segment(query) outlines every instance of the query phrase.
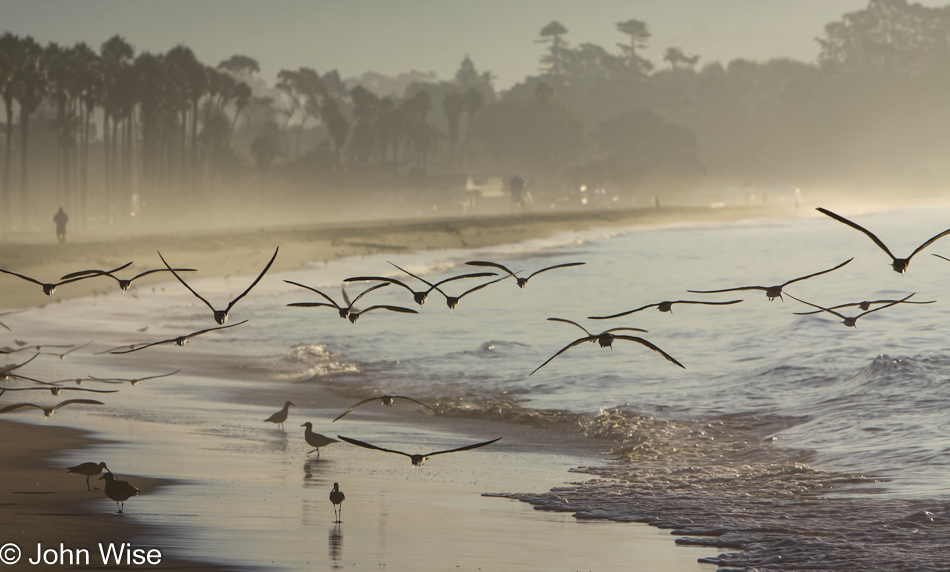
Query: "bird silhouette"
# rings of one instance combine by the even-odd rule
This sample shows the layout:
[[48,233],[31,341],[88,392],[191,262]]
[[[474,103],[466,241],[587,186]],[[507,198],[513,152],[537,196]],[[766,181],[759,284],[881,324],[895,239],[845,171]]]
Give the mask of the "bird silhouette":
[[[174,338],[163,340],[142,345],[123,346],[99,353],[122,354],[136,352],[153,346],[173,343],[181,347],[188,343],[189,339],[203,334],[209,332],[221,330],[238,326],[247,322],[249,320],[244,320],[234,324],[205,329],[185,335]],[[120,349],[118,348],[129,347],[129,349]]]
[[306,422],[300,426],[302,427],[306,427],[304,436],[306,442],[315,448],[307,453],[308,454],[313,453],[315,450],[318,454],[318,459],[320,455],[319,448],[338,442],[336,439],[330,438],[318,433],[313,432],[311,422]]
[[675,301],[665,301],[647,305],[631,310],[607,316],[590,316],[588,319],[600,320],[605,319],[610,319],[624,316],[644,310],[653,307],[657,307],[660,312],[668,312],[672,313],[672,306],[675,304],[691,304],[714,305],[730,305],[742,302],[742,300],[737,300],[721,302],[693,301],[685,300],[679,300]]
[[401,399],[413,402],[426,408],[436,413],[438,413],[435,409],[421,402],[409,397],[388,395],[383,395],[365,399],[352,406],[334,419],[333,422],[340,419],[358,407],[366,403],[378,400],[381,400],[381,404],[391,407],[396,399]]
[[86,477],[87,488],[90,492],[92,489],[90,485],[89,478],[100,474],[104,470],[109,472],[109,470],[104,462],[97,463],[87,462],[76,466],[67,468],[68,474],[79,474],[87,476]]
[[24,362],[17,364],[7,364],[0,367],[0,383],[17,378],[29,379],[12,372],[28,364],[41,354],[37,353],[36,354]]
[[516,279],[518,287],[522,289],[526,287],[528,281],[535,275],[555,269],[583,265],[587,263],[582,262],[564,263],[551,266],[538,270],[526,277],[518,277],[516,272],[513,272],[502,264],[485,261],[468,261],[467,265],[498,268],[512,277]]
[[688,290],[691,293],[718,293],[745,290],[764,290],[770,302],[776,298],[782,299],[783,288],[791,284],[834,271],[844,266],[853,260],[853,257],[846,261],[832,268],[790,280],[779,285],[773,286],[751,286],[704,291]]
[[120,279],[112,273],[116,271],[96,270],[87,270],[75,272],[65,275],[61,279],[65,280],[80,277],[80,276],[87,277],[98,276],[102,275],[110,277],[117,281],[120,287],[121,291],[125,292],[129,289],[133,281],[148,275],[159,272],[170,272],[168,271],[180,272],[197,271],[191,268],[177,268],[175,269],[165,268],[155,269],[142,272],[129,279]]
[[420,305],[424,305],[428,295],[437,286],[449,282],[461,279],[491,276],[496,276],[496,273],[477,273],[465,274],[448,278],[433,284],[393,264],[398,269],[430,286],[427,290],[421,291],[416,291],[398,279],[378,276],[362,276],[347,278],[343,282],[368,281],[374,281],[387,282],[404,288],[412,294],[416,303]]
[[[16,276],[24,280],[37,284],[41,286],[45,294],[51,297],[57,287],[67,283],[71,283],[98,276],[98,274],[85,275],[74,278],[63,280],[53,283],[44,283],[28,276],[7,270],[0,269],[0,272]],[[132,261],[126,264],[108,272],[116,272],[125,268],[132,264]]]
[[241,299],[250,292],[251,289],[262,279],[273,263],[279,251],[279,247],[277,247],[272,257],[261,272],[248,288],[230,302],[224,310],[215,309],[210,303],[187,284],[167,262],[162,256],[159,251],[159,255],[166,267],[183,285],[212,310],[215,321],[220,325],[225,324],[228,319],[229,310]]
[[856,327],[856,321],[863,316],[906,301],[915,294],[913,292],[912,294],[900,300],[897,300],[890,303],[871,310],[866,311],[854,317],[847,317],[829,308],[825,308],[817,305],[797,298],[789,294],[790,297],[795,300],[841,318],[844,325],[848,327]]
[[[849,307],[859,307],[860,309],[865,311],[870,309],[872,305],[881,304],[901,303],[908,304],[931,304],[937,301],[906,301],[887,299],[889,300],[883,300],[865,301],[854,303],[847,303],[829,307],[828,310],[836,310]],[[803,312],[794,312],[795,315],[809,315],[818,314],[825,310],[819,309],[811,311]]]
[[101,378],[90,376],[84,379],[75,380],[78,386],[83,381],[91,381],[114,384],[129,383],[134,386],[143,381],[167,377],[178,373],[182,370],[179,369],[169,373],[137,378]]
[[127,499],[140,494],[139,490],[128,482],[116,479],[114,475],[110,472],[106,472],[99,480],[106,480],[105,489],[106,496],[116,502],[119,514],[123,514],[124,503]]
[[449,297],[444,291],[439,288],[439,285],[462,278],[472,278],[493,276],[497,276],[497,273],[472,273],[454,277],[433,284],[414,274],[390,262],[395,267],[405,273],[430,286],[430,290],[435,289],[445,297],[447,305],[450,309],[454,309],[458,304],[461,298],[468,294],[481,289],[489,285],[504,279],[508,278],[508,276],[482,284],[471,289],[456,297]]
[[100,401],[88,399],[69,399],[50,407],[45,407],[31,403],[21,403],[10,405],[0,409],[0,414],[6,413],[12,411],[23,408],[30,407],[42,410],[44,413],[44,418],[47,418],[53,414],[58,409],[71,404],[80,404],[101,405],[105,404]]
[[399,454],[410,458],[413,467],[423,465],[429,457],[437,455],[468,450],[486,446],[496,442],[502,438],[497,438],[492,440],[465,446],[453,449],[433,452],[425,454],[411,454],[400,451],[383,448],[366,442],[338,435],[339,438],[351,444],[366,448],[392,453]]
[[279,429],[283,431],[283,424],[288,417],[289,413],[289,406],[295,406],[292,402],[286,401],[282,409],[268,417],[264,422],[271,422],[277,424]]
[[674,358],[650,342],[642,338],[633,336],[613,334],[612,332],[619,331],[631,331],[646,332],[646,330],[635,328],[627,328],[623,327],[610,329],[598,334],[592,334],[585,328],[579,324],[570,320],[559,318],[548,318],[549,321],[557,321],[572,324],[583,330],[588,336],[577,339],[563,348],[529,374],[532,375],[561,354],[570,349],[585,342],[599,343],[600,347],[612,347],[614,340],[624,340],[639,343],[660,354],[669,361],[685,369],[683,365]]
[[386,310],[394,312],[418,314],[419,313],[415,310],[398,306],[384,305],[374,305],[363,310],[359,310],[352,309],[347,316],[350,322],[354,324],[357,322],[360,316],[374,310]]
[[[341,523],[342,511],[342,503],[345,499],[345,495],[339,488],[339,484],[335,482],[332,490],[329,495],[329,499],[333,505],[336,520],[333,523]],[[339,507],[339,512],[336,511]]]
[[900,273],[905,273],[912,257],[925,248],[937,240],[950,233],[950,229],[944,231],[933,237],[925,242],[912,252],[911,255],[905,258],[899,258],[895,257],[884,243],[874,234],[860,225],[824,208],[819,207],[816,210],[865,234],[889,256],[892,260],[892,266],[894,271]]
[[16,343],[21,346],[17,348],[13,348],[9,346],[3,346],[0,350],[0,354],[11,354],[20,352],[33,350],[41,353],[42,348],[74,348],[75,346],[71,344],[65,345],[40,344],[28,345],[24,342],[17,340]]
[[326,294],[312,287],[285,279],[284,282],[304,288],[314,292],[326,299],[330,303],[316,302],[303,302],[286,304],[287,306],[294,307],[331,307],[337,309],[341,318],[346,319],[352,310],[355,303],[365,295],[377,289],[390,286],[388,282],[372,286],[358,295],[351,303],[344,289],[340,288],[343,292],[346,306],[341,306]]
[[64,391],[76,391],[100,393],[114,393],[119,391],[117,390],[101,390],[82,388],[63,387],[54,385],[51,385],[47,387],[12,388],[0,388],[0,397],[7,391],[49,391],[54,396],[58,396]]

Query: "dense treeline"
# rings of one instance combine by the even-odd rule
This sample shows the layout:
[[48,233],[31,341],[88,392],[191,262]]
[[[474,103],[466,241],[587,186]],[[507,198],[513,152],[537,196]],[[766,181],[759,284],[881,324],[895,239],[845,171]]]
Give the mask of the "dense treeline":
[[609,188],[617,197],[651,197],[701,186],[786,183],[798,186],[908,186],[945,188],[950,169],[950,7],[928,8],[902,0],[870,0],[867,7],[828,24],[817,40],[822,48],[817,62],[734,60],[725,66],[669,46],[657,65],[645,56],[651,49],[649,24],[634,19],[616,23],[617,49],[591,44],[571,45],[569,28],[555,21],[541,28],[539,40],[547,45],[539,73],[498,94],[489,71],[480,72],[466,55],[453,80],[369,75],[344,81],[335,70],[322,74],[310,68],[280,71],[273,86],[265,82],[253,57],[237,55],[212,67],[199,61],[188,47],[178,46],[163,54],[139,53],[119,35],[98,47],[42,45],[9,32],[0,36],[0,94],[5,115],[0,182],[0,224],[5,231],[45,223],[55,206],[65,206],[77,220],[110,226],[139,220],[208,219],[221,205],[248,204],[258,209],[284,202],[302,205],[342,203],[361,197],[375,201],[409,199],[456,206],[464,196],[465,175],[526,176],[537,201],[551,203],[570,196],[581,185]]

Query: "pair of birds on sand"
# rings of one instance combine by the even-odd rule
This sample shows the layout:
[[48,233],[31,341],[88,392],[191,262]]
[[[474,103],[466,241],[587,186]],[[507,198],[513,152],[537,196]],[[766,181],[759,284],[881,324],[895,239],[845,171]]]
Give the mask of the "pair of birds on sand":
[[[422,466],[428,458],[432,456],[482,447],[496,442],[500,438],[448,450],[437,451],[425,454],[412,454],[384,448],[362,441],[338,435],[341,440],[361,447],[403,455],[410,458],[413,466]],[[307,422],[300,426],[305,428],[305,441],[314,448],[308,454],[316,451],[319,458],[319,449],[323,447],[340,441],[312,431],[312,422]],[[425,404],[409,397],[384,395],[365,399],[352,406],[332,421],[340,419],[361,405],[380,399],[383,405],[392,406],[396,399],[408,400],[423,406],[435,412],[432,408]],[[274,422],[282,429],[282,425],[289,415],[289,407],[295,405],[288,400],[282,409],[269,417],[265,422]]]
[[87,462],[67,469],[68,474],[78,474],[86,476],[87,489],[91,491],[92,489],[89,481],[90,477],[98,475],[104,471],[105,472],[99,480],[106,480],[104,490],[106,496],[117,503],[118,513],[123,513],[124,506],[124,502],[134,496],[136,496],[141,492],[127,481],[116,479],[114,475],[108,468],[104,462],[97,463]]

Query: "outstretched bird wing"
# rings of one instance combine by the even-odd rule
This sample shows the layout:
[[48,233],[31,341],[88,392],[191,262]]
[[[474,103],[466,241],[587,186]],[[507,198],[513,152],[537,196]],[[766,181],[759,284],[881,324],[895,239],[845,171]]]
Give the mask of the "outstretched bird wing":
[[659,303],[647,305],[631,310],[607,316],[592,316],[587,318],[590,319],[599,320],[606,319],[610,319],[624,316],[641,311],[648,308],[659,306]]
[[589,336],[587,337],[578,339],[565,347],[556,353],[546,361],[530,373],[529,372],[529,376],[536,372],[561,354],[570,349],[585,342],[593,341],[591,340],[596,338],[596,336]]
[[642,338],[624,335],[617,335],[613,337],[616,339],[631,341],[639,343],[660,354],[669,361],[685,369],[685,367],[680,362],[650,342]]
[[848,319],[845,316],[831,309],[822,307],[812,303],[799,299],[787,293],[785,294],[795,300],[818,309],[836,316],[844,320]]
[[374,401],[381,399],[381,397],[372,397],[363,400],[355,404],[334,419],[333,419],[332,423],[338,420],[346,415],[358,407],[366,403]]
[[782,284],[783,288],[795,282],[801,281],[810,278],[820,275],[828,273],[838,269],[846,265],[851,262],[854,258],[851,258],[846,261],[830,269],[811,274],[788,281]]
[[575,262],[573,263],[567,263],[555,265],[538,270],[529,275],[525,280],[527,281],[532,277],[538,274],[554,269],[582,265],[587,264],[583,262]]
[[275,260],[279,250],[279,246],[277,246],[272,257],[258,276],[249,287],[229,303],[225,310],[226,313],[241,299],[250,292],[250,291],[263,277],[267,272]]
[[58,409],[67,405],[74,404],[94,404],[103,405],[104,403],[100,401],[96,400],[88,399],[70,399],[61,402],[58,404],[52,407],[51,411],[55,412]]
[[486,261],[470,261],[465,263],[467,265],[487,267],[492,267],[497,268],[507,273],[512,276],[516,276],[513,272],[502,264]]
[[877,308],[871,309],[860,314],[855,318],[855,320],[867,314],[901,303],[907,301],[911,297],[917,293],[913,293],[900,300],[897,300]]
[[589,337],[593,335],[585,328],[579,324],[573,321],[566,319],[552,317],[547,319],[549,321],[554,321],[567,323],[572,324],[576,326],[582,330],[589,336]]
[[[383,283],[375,285],[365,290],[353,299],[352,302],[348,302],[348,308],[352,309],[354,304],[361,298],[367,294],[375,290],[386,287],[390,285],[388,282],[383,282]],[[346,298],[346,293],[344,289],[343,293]]]
[[83,277],[83,278],[88,277],[104,275],[111,275],[113,273],[124,269],[132,264],[130,261],[129,263],[110,270],[88,270],[73,272],[65,275],[60,278],[60,280],[69,280],[74,278]]
[[502,438],[498,438],[488,441],[465,446],[449,450],[439,451],[426,454],[425,457],[430,457],[436,455],[454,452],[469,450],[489,445],[501,439]]
[[167,268],[176,278],[180,282],[199,299],[205,303],[214,313],[216,310],[208,301],[189,286],[165,260],[159,251],[158,253],[160,258]]
[[[284,282],[304,288],[309,290],[318,294],[331,303],[333,308],[342,309],[334,300],[324,293],[316,289],[309,286],[288,280],[284,280]],[[287,304],[291,306],[298,305],[303,305],[301,304]],[[308,306],[313,306],[318,304],[308,304]]]
[[914,250],[912,254],[908,256],[908,260],[925,248],[940,238],[950,234],[950,229],[949,229],[942,232],[930,239]]
[[[867,235],[870,239],[889,255],[892,259],[896,260],[896,258],[882,241],[878,237],[868,230],[860,225],[849,220],[833,212],[823,208],[819,207],[816,210]],[[940,236],[931,239],[934,240]]]
[[349,438],[341,435],[337,435],[340,439],[354,445],[370,449],[380,450],[380,451],[393,453],[403,455],[412,458],[413,455],[404,452],[393,450],[388,449],[377,446],[355,439]]
[[19,277],[23,279],[34,283],[45,287],[45,284],[37,280],[27,276],[14,272],[2,269],[0,269],[0,273],[1,272]]

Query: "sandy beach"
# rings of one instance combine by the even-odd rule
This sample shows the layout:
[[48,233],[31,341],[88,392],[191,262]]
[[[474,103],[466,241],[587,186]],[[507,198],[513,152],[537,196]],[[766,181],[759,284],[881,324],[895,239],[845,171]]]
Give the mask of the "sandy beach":
[[[530,426],[428,416],[425,432],[418,427],[426,412],[404,413],[374,406],[332,426],[328,422],[354,402],[353,396],[325,391],[316,396],[307,384],[271,383],[262,391],[251,360],[233,356],[210,362],[176,354],[173,366],[187,372],[159,383],[124,384],[104,408],[80,407],[44,421],[39,411],[17,412],[0,421],[6,444],[0,451],[4,487],[0,487],[0,544],[17,543],[25,557],[35,557],[37,542],[45,548],[88,548],[96,565],[99,542],[125,542],[162,551],[160,569],[192,569],[199,567],[305,569],[617,570],[704,570],[696,560],[709,552],[675,545],[669,533],[640,524],[578,521],[568,513],[542,513],[515,501],[480,496],[486,492],[544,492],[578,478],[567,471],[579,465],[604,464],[610,460],[571,446],[571,437]],[[93,233],[75,235],[66,246],[32,236],[0,244],[0,267],[47,282],[77,270],[114,267],[134,260],[122,277],[161,266],[158,250],[172,263],[193,266],[201,278],[254,275],[279,244],[280,252],[271,272],[298,270],[309,263],[370,254],[497,245],[586,229],[679,223],[722,222],[770,216],[794,216],[794,209],[672,209],[564,213],[265,229],[167,236],[143,235],[116,240]],[[309,457],[299,424],[313,419],[316,431],[370,440],[388,434],[393,447],[422,435],[432,442],[465,443],[505,436],[496,446],[467,454],[433,458],[424,468],[411,468],[405,457],[381,454],[340,443]],[[142,491],[119,516],[101,491],[87,492],[82,477],[66,474],[66,465],[103,460]],[[37,285],[5,275],[0,309],[30,308],[51,303]],[[229,560],[220,556],[229,543],[268,542],[281,556],[280,562]],[[114,281],[98,278],[61,286],[52,297],[53,304],[118,289]],[[328,492],[337,479],[347,495],[342,524],[333,524]],[[286,399],[296,403],[284,431],[260,422]],[[142,354],[135,363],[141,369],[169,369],[165,353]],[[225,432],[203,420],[203,410],[210,407],[235,422]],[[197,535],[194,531],[217,519],[231,525],[215,539]],[[235,390],[223,396],[212,380],[224,367]],[[138,288],[169,281],[165,272],[135,282]],[[4,334],[3,340],[19,339],[18,324],[11,315],[3,319],[15,330]]]

